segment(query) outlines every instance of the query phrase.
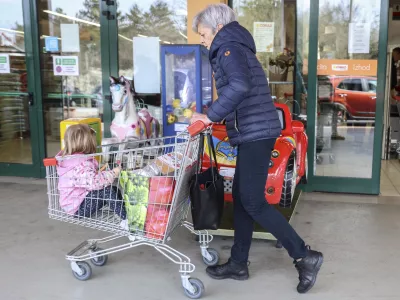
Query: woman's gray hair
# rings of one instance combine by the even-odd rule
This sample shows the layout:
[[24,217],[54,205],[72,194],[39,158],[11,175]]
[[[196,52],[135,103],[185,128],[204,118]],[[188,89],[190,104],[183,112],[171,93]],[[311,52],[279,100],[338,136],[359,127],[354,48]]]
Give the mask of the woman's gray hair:
[[224,4],[213,4],[208,6],[194,17],[192,25],[192,28],[194,32],[198,33],[198,27],[200,24],[213,30],[214,34],[217,29],[218,25],[223,25],[224,26],[232,22],[237,20],[237,17],[235,13],[228,5]]

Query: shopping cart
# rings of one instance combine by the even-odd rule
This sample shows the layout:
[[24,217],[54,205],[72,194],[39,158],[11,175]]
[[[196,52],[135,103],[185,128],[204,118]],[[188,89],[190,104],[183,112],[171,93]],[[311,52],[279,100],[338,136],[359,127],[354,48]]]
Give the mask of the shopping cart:
[[[192,136],[186,131],[174,137],[167,137],[158,139],[157,146],[145,146],[127,150],[89,155],[77,155],[45,159],[46,174],[49,204],[48,209],[49,217],[56,220],[83,226],[110,233],[113,235],[100,239],[90,239],[80,244],[66,255],[66,259],[70,262],[73,274],[78,280],[87,280],[92,276],[92,270],[88,260],[95,266],[103,266],[107,263],[108,255],[114,253],[143,245],[152,247],[173,262],[178,265],[184,291],[189,298],[196,299],[200,298],[204,291],[204,284],[198,279],[189,276],[196,269],[189,257],[166,244],[175,230],[180,226],[186,227],[190,231],[199,237],[200,248],[204,263],[209,266],[218,264],[219,256],[217,250],[207,247],[214,237],[206,231],[195,231],[191,223],[186,221],[190,207],[189,194],[189,180],[195,172],[200,140],[199,135]],[[78,212],[68,212],[60,205],[59,178],[56,168],[75,163],[71,160],[88,161],[100,160],[107,154],[114,155],[118,153],[127,158],[123,168],[111,187],[104,188],[102,194],[110,195],[104,198],[91,194],[91,204],[103,207],[94,211],[89,206]],[[118,245],[102,249],[100,245],[123,238],[127,239]],[[99,164],[99,171],[110,172],[116,166]],[[125,222],[121,209],[124,205],[126,212],[126,218]]]

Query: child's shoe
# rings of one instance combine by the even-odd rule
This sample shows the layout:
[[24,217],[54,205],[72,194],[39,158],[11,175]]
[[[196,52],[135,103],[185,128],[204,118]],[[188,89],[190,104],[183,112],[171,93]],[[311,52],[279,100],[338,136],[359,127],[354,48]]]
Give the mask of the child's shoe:
[[124,230],[128,231],[129,230],[129,226],[128,221],[127,219],[123,220],[122,220],[120,224],[120,227]]

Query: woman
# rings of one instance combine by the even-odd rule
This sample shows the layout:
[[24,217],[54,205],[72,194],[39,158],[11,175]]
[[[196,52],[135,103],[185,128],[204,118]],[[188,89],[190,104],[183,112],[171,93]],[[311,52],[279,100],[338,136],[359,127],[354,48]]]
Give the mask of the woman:
[[305,293],[312,288],[316,280],[317,274],[323,262],[322,253],[310,249],[298,235],[281,214],[266,202],[264,194],[271,154],[276,140],[282,130],[276,109],[272,101],[268,84],[265,74],[255,55],[256,49],[254,40],[250,33],[236,21],[236,16],[233,10],[224,4],[215,4],[208,7],[196,15],[193,21],[193,30],[200,35],[201,43],[209,49],[209,58],[213,69],[218,94],[218,98],[207,111],[207,115],[194,114],[192,122],[200,120],[206,123],[226,121],[227,132],[231,145],[238,147],[237,163],[233,185],[234,211],[234,225],[235,229],[234,244],[231,251],[231,257],[227,263],[218,266],[206,268],[208,275],[215,279],[227,279],[245,280],[249,278],[248,267],[248,258],[252,237],[254,220],[261,225],[276,237],[280,241],[294,260],[295,265],[299,273],[300,282],[297,288],[298,293]]

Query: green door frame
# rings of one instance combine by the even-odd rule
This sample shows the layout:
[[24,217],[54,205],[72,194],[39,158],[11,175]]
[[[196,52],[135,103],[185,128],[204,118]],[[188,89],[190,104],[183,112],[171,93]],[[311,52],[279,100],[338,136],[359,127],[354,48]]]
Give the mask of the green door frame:
[[[21,0],[23,7],[23,14],[25,38],[26,56],[26,64],[28,72],[28,91],[34,95],[33,105],[29,109],[30,113],[29,117],[30,119],[32,154],[32,165],[8,163],[0,163],[0,176],[11,176],[32,177],[41,178],[45,177],[45,168],[42,163],[42,159],[46,157],[44,119],[43,112],[42,93],[40,63],[40,47],[37,5],[36,0]],[[105,138],[110,136],[109,130],[113,116],[110,100],[109,75],[118,76],[118,31],[116,18],[113,20],[106,15],[100,14],[101,54],[103,97],[103,117],[105,132]],[[116,14],[116,5],[107,5],[108,1],[99,1],[100,11],[109,11],[111,16]],[[28,93],[18,93],[18,95],[24,96],[28,96]]]
[[344,193],[373,194],[378,195],[380,192],[380,179],[381,157],[383,137],[383,120],[386,82],[386,58],[388,33],[389,0],[381,0],[381,8],[379,37],[378,74],[383,74],[378,77],[377,88],[376,111],[373,151],[372,178],[368,179],[356,178],[343,178],[337,177],[315,176],[313,171],[315,166],[315,151],[316,147],[315,132],[316,121],[317,77],[318,49],[319,7],[319,0],[312,0],[312,4],[310,8],[310,32],[308,70],[308,92],[307,111],[307,133],[309,140],[308,157],[313,158],[308,160],[309,174],[309,179],[308,183],[305,187],[305,191],[338,192]]
[[111,1],[109,6],[107,1],[100,1],[100,7],[101,15],[100,20],[101,46],[102,68],[103,103],[104,137],[111,137],[110,129],[109,129],[114,115],[112,109],[110,101],[111,95],[109,87],[110,83],[109,76],[118,77],[118,71],[119,65],[118,56],[118,27],[116,14],[117,14],[117,1]]
[[[45,156],[45,151],[42,100],[41,85],[39,39],[37,23],[36,0],[22,0],[24,28],[25,52],[25,56],[28,79],[28,92],[33,94],[33,105],[29,106],[30,137],[32,152],[32,164],[0,163],[0,176],[43,177],[45,172],[41,159]],[[29,93],[19,93],[20,96],[28,97]]]

